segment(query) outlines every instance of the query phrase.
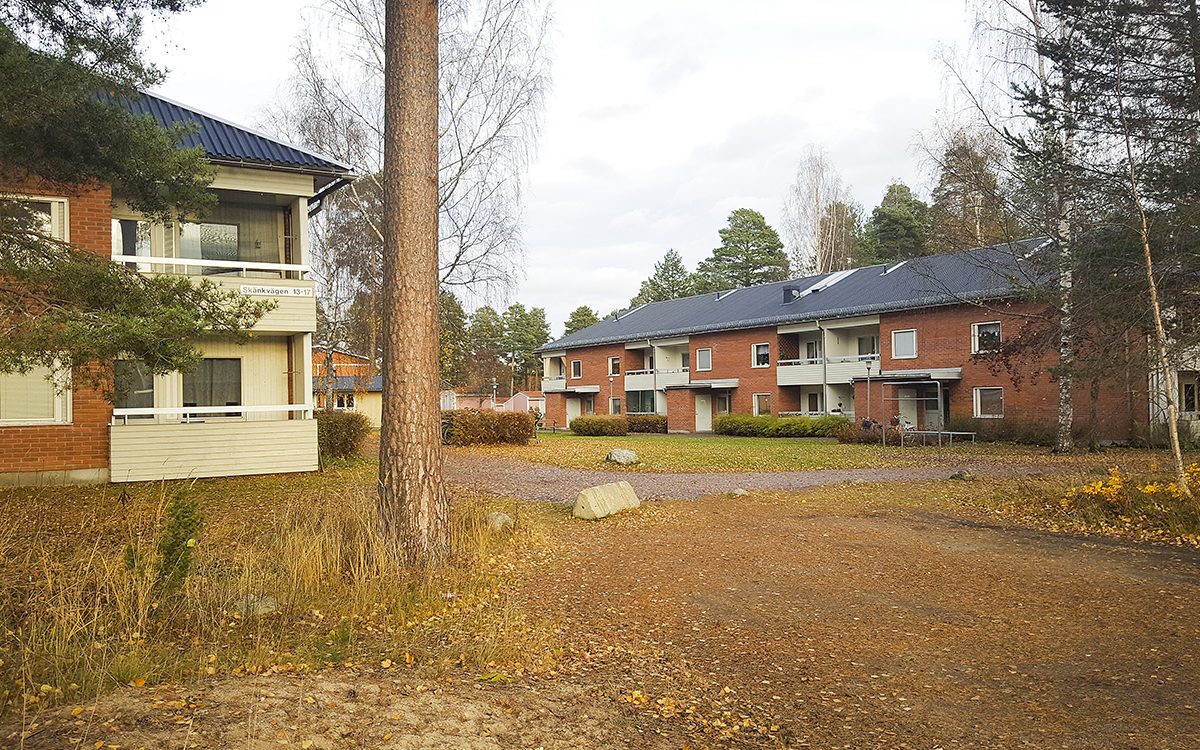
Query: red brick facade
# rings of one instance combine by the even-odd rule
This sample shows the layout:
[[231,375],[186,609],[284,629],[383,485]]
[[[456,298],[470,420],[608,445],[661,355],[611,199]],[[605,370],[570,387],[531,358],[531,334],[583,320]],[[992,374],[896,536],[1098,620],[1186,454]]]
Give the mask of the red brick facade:
[[[1058,383],[1048,372],[1058,359],[1052,350],[1036,361],[1022,363],[1016,375],[984,358],[972,356],[972,324],[1000,321],[1002,338],[1014,336],[1026,325],[1028,308],[1000,305],[993,311],[970,305],[949,306],[884,314],[879,319],[880,360],[872,372],[919,371],[959,368],[962,376],[942,378],[948,408],[942,422],[966,420],[980,430],[995,426],[1031,425],[1054,426],[1057,417]],[[755,394],[769,394],[771,414],[805,411],[800,386],[778,386],[778,361],[781,355],[777,326],[690,335],[690,382],[737,379],[735,389],[667,388],[664,395],[670,431],[695,431],[697,394],[709,394],[715,417],[718,397],[728,393],[730,413],[753,414]],[[644,368],[642,350],[626,350],[623,343],[567,350],[565,387],[599,386],[594,396],[595,414],[608,414],[611,396],[624,397],[624,373]],[[1103,440],[1124,440],[1134,436],[1139,425],[1148,423],[1149,411],[1145,376],[1116,366],[1111,380],[1102,383],[1097,407],[1098,437]],[[884,422],[899,412],[899,402],[880,402],[880,380],[874,379],[868,392],[867,382],[855,382],[853,401],[842,406],[859,421],[868,416]],[[975,388],[1003,387],[1003,418],[975,418]],[[894,358],[892,349],[893,331],[915,329],[918,349],[913,358]],[[1082,433],[1090,427],[1089,382],[1078,383],[1075,402],[1077,427]],[[566,426],[566,398],[575,394],[547,391],[547,418]],[[753,345],[770,344],[770,367],[753,367]],[[927,426],[923,402],[912,402],[904,410],[915,409],[917,427]],[[608,357],[621,356],[621,374],[609,380]],[[699,349],[711,349],[711,370],[699,370]],[[572,361],[581,361],[581,378],[572,378]],[[900,395],[892,385],[882,392],[888,399]]]
[[[79,383],[71,392],[71,421],[67,424],[32,426],[0,426],[0,473],[97,470],[106,469],[109,461],[109,427],[113,406],[98,392]],[[68,195],[35,182],[19,186],[5,186],[7,192],[66,199],[69,237],[72,245],[108,256],[111,252],[111,190],[106,187],[84,190]]]

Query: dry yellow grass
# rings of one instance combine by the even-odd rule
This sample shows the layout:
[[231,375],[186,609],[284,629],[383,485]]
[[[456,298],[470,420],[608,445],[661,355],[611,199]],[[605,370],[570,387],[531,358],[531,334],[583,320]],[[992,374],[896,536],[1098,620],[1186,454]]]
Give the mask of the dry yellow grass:
[[[333,664],[366,663],[437,673],[457,667],[504,673],[521,669],[535,635],[506,598],[520,550],[542,539],[547,524],[564,511],[460,490],[452,491],[453,563],[426,574],[385,565],[374,545],[371,469],[351,467],[313,475],[215,480],[193,483],[204,521],[191,574],[178,594],[163,593],[153,583],[154,546],[173,484],[0,491],[0,585],[6,593],[0,605],[0,718],[35,711],[63,700],[81,700],[117,685],[180,681],[223,672],[306,671]],[[243,615],[234,604],[247,595],[274,597],[280,611],[262,616]],[[483,515],[496,508],[518,518],[516,533],[497,535],[483,527]]]

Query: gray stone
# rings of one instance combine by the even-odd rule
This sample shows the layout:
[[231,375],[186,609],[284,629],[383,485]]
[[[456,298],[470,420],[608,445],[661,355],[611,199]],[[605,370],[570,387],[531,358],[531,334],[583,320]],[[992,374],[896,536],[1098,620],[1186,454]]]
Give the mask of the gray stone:
[[237,600],[232,604],[231,609],[246,616],[260,616],[273,613],[279,610],[276,599],[271,596],[260,596],[253,594],[248,594]]
[[506,514],[498,512],[493,512],[486,515],[484,521],[485,525],[493,532],[501,532],[505,530],[511,530],[514,525],[513,519]]
[[742,488],[738,488],[728,493],[733,496],[739,497],[749,495],[748,491]]
[[610,451],[605,460],[609,462],[614,462],[623,465],[633,464],[638,463],[640,459],[634,451],[627,449],[622,449],[618,448]]
[[963,469],[956,472],[949,477],[949,479],[954,480],[970,481],[976,478],[972,471],[965,469]]
[[573,508],[573,514],[577,519],[594,520],[606,517],[625,509],[639,507],[641,503],[631,485],[625,481],[618,482],[587,488],[580,492]]

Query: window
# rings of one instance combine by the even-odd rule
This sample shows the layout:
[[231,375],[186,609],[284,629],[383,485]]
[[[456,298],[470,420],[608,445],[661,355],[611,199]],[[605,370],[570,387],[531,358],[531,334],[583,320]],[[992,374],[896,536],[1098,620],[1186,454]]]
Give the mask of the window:
[[69,239],[67,201],[60,199],[13,197],[2,197],[0,201],[0,218],[4,219],[5,223],[14,222],[19,229],[26,231],[32,231],[53,239],[65,240]]
[[[112,255],[117,256],[142,256],[149,257],[151,253],[151,228],[149,222],[133,219],[112,219]],[[139,268],[139,264],[145,271],[150,267],[146,264],[130,263],[125,264],[130,268]]]
[[621,371],[620,368],[620,356],[609,357],[609,375],[619,375]]
[[686,351],[681,353],[681,367],[684,371],[688,371],[690,368],[690,351]]
[[[283,263],[284,209],[271,203],[256,203],[234,200],[235,194],[217,190],[219,202],[203,222],[182,223],[178,226],[176,255],[183,258],[229,261],[272,263]],[[236,269],[212,267],[201,270],[204,274],[242,273]],[[255,277],[279,277],[279,272],[252,271],[244,275]],[[194,267],[188,272],[197,273]]]
[[[218,406],[238,406],[242,405],[241,384],[241,360],[237,358],[213,358],[202,360],[199,366],[192,372],[183,374],[183,406],[205,407]],[[206,418],[212,416],[240,417],[239,411],[213,414],[196,414],[196,418]]]
[[972,353],[983,353],[997,350],[1001,342],[1001,322],[987,322],[972,324]]
[[594,395],[587,395],[581,399],[583,411],[584,414],[593,416],[595,407],[595,399]]
[[582,360],[572,360],[571,365],[571,375],[572,379],[578,379],[582,377]]
[[617,397],[611,397],[610,400],[610,414],[618,415],[621,414],[621,398]]
[[758,393],[753,395],[753,412],[755,416],[759,415],[770,416],[771,412],[770,393]]
[[974,417],[979,418],[1003,418],[1003,387],[976,387],[974,391]]
[[626,409],[628,414],[648,413],[655,413],[655,404],[654,391],[650,390],[643,391],[628,391],[625,393],[626,403]]
[[718,414],[730,414],[730,395],[726,393],[727,394],[719,394],[714,396],[714,411]]
[[1200,402],[1197,401],[1200,396],[1200,379],[1196,374],[1180,373],[1180,387],[1179,400],[1182,412],[1195,412],[1200,410]]
[[860,336],[857,340],[859,360],[863,360],[872,359],[878,357],[879,352],[877,336]]
[[66,373],[52,373],[49,368],[35,368],[24,374],[0,374],[0,424],[53,424],[70,422],[70,395]]
[[770,363],[770,347],[768,343],[760,343],[752,345],[752,367],[757,368],[769,367]]
[[354,394],[337,394],[335,402],[335,409],[354,410],[355,404],[355,398]]
[[819,342],[814,340],[806,342],[805,347],[805,355],[807,360],[819,360],[820,356],[819,346]]
[[712,351],[710,347],[696,350],[697,358],[697,364],[696,369],[699,371],[710,371],[712,368]]
[[[116,360],[114,367],[114,383],[119,399],[113,404],[117,408],[154,408],[154,381],[153,374],[142,360]],[[153,415],[134,415],[123,418],[138,420],[154,419]]]
[[892,336],[892,359],[903,359],[916,358],[917,354],[917,335],[915,329],[893,331]]
[[815,392],[810,392],[808,395],[808,411],[811,413],[816,413],[820,411],[820,395]]

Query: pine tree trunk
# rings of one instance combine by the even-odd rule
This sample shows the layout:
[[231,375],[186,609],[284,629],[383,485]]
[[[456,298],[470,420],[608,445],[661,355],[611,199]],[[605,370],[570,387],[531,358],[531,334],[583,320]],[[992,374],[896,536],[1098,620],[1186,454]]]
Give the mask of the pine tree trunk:
[[447,507],[441,476],[440,420],[438,406],[438,259],[437,230],[438,16],[436,0],[387,0],[385,21],[384,192],[383,299],[383,401],[378,504],[380,530],[386,546],[401,564],[424,566],[444,561],[449,551]]

